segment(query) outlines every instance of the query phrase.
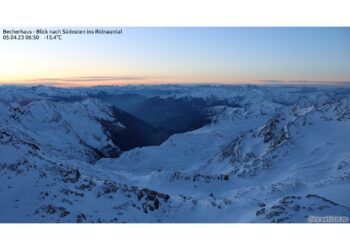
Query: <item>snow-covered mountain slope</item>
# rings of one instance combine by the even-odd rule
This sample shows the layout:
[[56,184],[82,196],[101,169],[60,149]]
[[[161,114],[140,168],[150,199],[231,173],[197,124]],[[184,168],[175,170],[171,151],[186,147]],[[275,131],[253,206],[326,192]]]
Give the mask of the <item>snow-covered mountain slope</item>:
[[[61,89],[41,86],[29,88],[21,87],[0,87],[0,222],[308,222],[309,216],[350,216],[350,89],[325,86],[308,87],[294,86],[235,86],[209,85],[193,86],[172,85],[168,86],[138,86]],[[126,93],[137,94],[139,99],[156,98],[185,100],[190,104],[192,99],[204,103],[202,111],[210,118],[210,123],[196,130],[175,134],[159,145],[137,147],[126,151],[119,148],[118,140],[132,141],[142,136],[138,130],[130,130],[129,136],[115,137],[111,132],[130,128],[132,116],[123,111],[119,116],[110,101],[106,102],[100,96],[119,96]],[[158,137],[158,133],[150,127],[148,135]],[[105,124],[113,124],[113,130],[106,128]]]
[[[53,100],[46,98],[35,100],[26,98],[14,101],[1,101],[1,119],[0,128],[3,132],[7,132],[22,136],[23,140],[27,140],[39,147],[41,152],[54,157],[87,160],[93,160],[100,154],[108,156],[108,151],[117,151],[119,150],[108,137],[104,131],[99,121],[101,120],[114,121],[109,109],[102,103],[96,100],[88,99],[77,102],[62,102]],[[124,126],[120,122],[119,126]]]

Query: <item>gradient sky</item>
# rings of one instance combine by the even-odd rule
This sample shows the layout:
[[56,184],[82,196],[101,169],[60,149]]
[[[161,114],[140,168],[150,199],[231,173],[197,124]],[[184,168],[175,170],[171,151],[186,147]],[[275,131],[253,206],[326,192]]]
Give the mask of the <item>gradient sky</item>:
[[0,83],[42,83],[64,86],[72,86],[106,84],[155,83],[224,83],[278,81],[322,81],[329,82],[350,81],[350,28],[123,28],[123,35],[94,35],[66,36],[60,41],[6,41],[0,40]]

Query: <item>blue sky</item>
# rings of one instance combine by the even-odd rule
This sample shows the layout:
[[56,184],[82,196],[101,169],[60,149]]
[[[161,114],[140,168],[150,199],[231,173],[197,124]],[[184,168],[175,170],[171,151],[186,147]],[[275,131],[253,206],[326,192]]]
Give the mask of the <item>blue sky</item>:
[[62,41],[1,41],[0,46],[0,83],[25,83],[42,82],[72,85],[140,83],[222,83],[257,82],[269,80],[288,81],[350,81],[350,28],[250,28],[123,28],[123,35],[82,36],[65,36]]

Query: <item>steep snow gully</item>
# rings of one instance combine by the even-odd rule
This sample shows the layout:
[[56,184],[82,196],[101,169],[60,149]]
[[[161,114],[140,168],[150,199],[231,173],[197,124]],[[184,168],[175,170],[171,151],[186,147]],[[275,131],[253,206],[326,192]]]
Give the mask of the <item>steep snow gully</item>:
[[0,86],[0,222],[110,222],[114,223],[129,222],[224,222],[290,222],[295,223],[318,222],[349,222],[350,211],[350,88],[343,86],[302,86],[208,85],[168,85],[146,86],[137,85],[120,87],[106,86],[87,88],[72,88]]

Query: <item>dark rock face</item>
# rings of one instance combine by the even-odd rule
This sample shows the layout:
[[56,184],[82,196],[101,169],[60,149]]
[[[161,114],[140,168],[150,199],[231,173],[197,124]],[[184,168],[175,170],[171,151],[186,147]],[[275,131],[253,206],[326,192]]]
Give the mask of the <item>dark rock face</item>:
[[350,107],[347,103],[343,102],[338,102],[335,106],[334,110],[335,110],[337,117],[337,121],[345,121],[349,119],[350,119]]
[[273,139],[275,135],[274,134],[275,131],[277,126],[276,125],[279,121],[280,120],[276,117],[274,117],[268,120],[268,121],[260,132],[259,135],[260,136],[264,137],[263,138],[264,143],[268,143],[269,142]]
[[59,191],[65,195],[69,196],[70,195],[82,197],[84,197],[84,193],[82,192],[80,192],[66,188],[62,189]]
[[288,123],[283,126],[282,121],[283,119],[280,114],[276,114],[274,117],[270,118],[258,134],[258,136],[262,136],[263,138],[263,142],[266,143],[270,143],[271,148],[274,148],[286,140],[290,139],[289,138]]
[[86,190],[91,191],[96,185],[95,181],[93,179],[89,178],[81,178],[79,183],[82,183],[76,186],[77,189],[85,191]]
[[287,125],[286,126],[282,128],[278,131],[276,135],[273,139],[272,144],[271,142],[271,147],[274,148],[290,138]]
[[76,223],[82,223],[86,221],[86,219],[87,219],[85,214],[83,213],[79,213],[81,214],[77,215],[76,219]]
[[167,202],[170,198],[170,196],[166,194],[160,193],[157,192],[149,189],[143,189],[140,191],[144,193],[143,198],[144,196],[144,200],[142,203],[143,211],[146,213],[148,213],[148,211],[153,211],[159,209],[160,205],[161,205],[160,200],[162,200],[165,202]]
[[229,145],[224,146],[221,152],[221,158],[223,159],[230,158],[230,163],[233,163],[241,160],[240,145],[242,141],[243,137],[238,137],[228,144]]
[[37,214],[41,214],[45,216],[45,214],[48,215],[56,215],[59,217],[64,217],[69,215],[70,213],[67,209],[61,206],[57,206],[50,204],[48,205],[46,205],[42,206],[35,211],[34,213]]
[[116,158],[120,156],[122,152],[122,150],[117,147],[111,145],[107,145],[101,149],[100,150],[100,151],[104,158]]
[[62,165],[58,165],[56,169],[57,173],[61,176],[62,180],[65,182],[75,183],[78,182],[81,176],[80,171],[76,168],[65,167]]
[[102,186],[102,190],[98,193],[97,197],[100,198],[104,197],[113,198],[112,195],[120,191],[124,195],[129,198],[135,197],[139,201],[141,202],[141,206],[145,214],[146,213],[159,209],[162,203],[167,203],[170,199],[170,195],[162,193],[146,188],[140,188],[133,186],[131,186],[114,182],[115,181],[106,180]]
[[97,197],[100,197],[105,195],[108,194],[117,192],[118,188],[119,190],[119,185],[115,182],[113,181],[108,180],[104,181],[104,183],[102,187],[102,190],[98,193]]

